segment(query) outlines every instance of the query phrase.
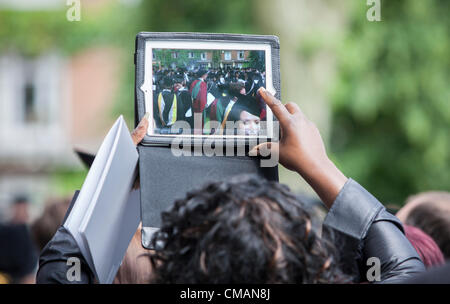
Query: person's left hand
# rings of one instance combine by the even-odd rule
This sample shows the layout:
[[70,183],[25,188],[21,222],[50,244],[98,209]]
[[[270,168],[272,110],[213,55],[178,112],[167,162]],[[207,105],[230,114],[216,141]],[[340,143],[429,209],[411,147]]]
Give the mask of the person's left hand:
[[132,139],[134,144],[136,145],[140,143],[145,136],[149,125],[149,119],[148,121],[149,115],[149,113],[147,112],[139,123],[137,127],[135,128],[131,134]]
[[[137,145],[142,141],[145,136],[146,135],[149,124],[149,120],[148,119],[150,114],[147,112],[139,123],[137,127],[135,128],[131,134],[132,140],[135,145]],[[134,181],[133,189],[139,189],[140,185],[140,183],[139,174],[136,178],[135,183]]]

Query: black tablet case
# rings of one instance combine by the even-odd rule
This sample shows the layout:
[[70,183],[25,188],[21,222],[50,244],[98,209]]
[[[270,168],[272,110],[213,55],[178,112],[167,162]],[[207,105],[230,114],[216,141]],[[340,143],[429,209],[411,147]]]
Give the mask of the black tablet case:
[[[173,155],[170,147],[166,144],[156,144],[147,135],[138,147],[139,156],[139,170],[141,193],[142,241],[144,247],[151,248],[150,241],[151,235],[161,224],[161,212],[168,209],[176,199],[183,198],[187,192],[199,188],[209,182],[222,181],[238,174],[256,174],[266,179],[278,181],[278,167],[260,167],[260,159],[254,157],[220,156],[209,157],[205,155],[199,156],[185,156],[177,157]],[[278,36],[270,36],[227,34],[188,33],[156,33],[140,32],[136,38],[136,45],[135,62],[136,66],[135,85],[135,122],[136,126],[145,113],[145,104],[144,95],[140,88],[144,82],[145,62],[145,42],[150,39],[157,40],[214,41],[223,42],[256,43],[266,43],[271,45],[273,85],[276,91],[276,96],[280,99],[279,44]]]

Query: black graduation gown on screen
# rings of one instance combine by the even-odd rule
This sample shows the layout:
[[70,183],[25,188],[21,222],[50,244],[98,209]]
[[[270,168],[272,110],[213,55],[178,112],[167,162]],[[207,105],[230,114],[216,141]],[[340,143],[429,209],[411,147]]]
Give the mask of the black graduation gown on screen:
[[251,96],[256,96],[256,93],[261,86],[263,86],[262,78],[260,77],[255,77],[252,81],[249,90],[246,90],[246,95]]
[[159,110],[157,100],[159,93],[159,91],[155,90],[153,93],[153,121],[154,119],[156,129],[161,129],[163,126],[161,119],[159,115]]
[[[192,99],[191,95],[187,89],[183,88],[183,89],[178,90],[177,95],[178,99],[178,104],[177,108],[178,110],[177,119],[178,121],[182,120],[187,122],[189,125],[191,130],[193,130],[194,124],[193,120],[192,103]],[[191,115],[189,116],[185,116],[190,109]]]
[[[159,129],[159,133],[163,134],[170,133],[170,126],[172,125],[175,113],[178,121],[178,115],[181,115],[180,109],[178,109],[178,96],[171,90],[165,89],[160,92],[155,93],[153,101],[153,116],[155,120],[156,127]],[[162,96],[161,103],[161,107],[162,113],[160,110],[159,101],[160,95]],[[175,110],[174,103],[176,103],[176,113]]]
[[217,83],[213,82],[211,82],[208,87],[208,93],[210,93],[216,98],[220,98],[222,96],[222,92],[219,89]]
[[250,78],[246,80],[245,83],[245,88],[247,95],[248,93],[252,88],[253,83],[251,79]]
[[255,116],[260,117],[261,111],[262,110],[260,102],[255,98],[250,96],[239,94],[238,93],[237,100],[230,113],[228,120],[231,120],[236,121],[240,120],[240,115],[242,111],[246,111]]
[[177,103],[177,97],[175,93],[173,91],[169,90],[163,90],[162,92],[162,96],[164,100],[164,108],[162,112],[162,116],[166,125],[166,126],[171,124],[170,118],[170,114],[176,114],[170,112],[174,110],[173,108],[174,102]]

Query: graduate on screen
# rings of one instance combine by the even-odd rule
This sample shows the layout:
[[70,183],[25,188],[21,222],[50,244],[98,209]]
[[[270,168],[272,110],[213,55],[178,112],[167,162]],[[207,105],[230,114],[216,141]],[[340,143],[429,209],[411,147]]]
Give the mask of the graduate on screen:
[[[203,113],[204,110],[207,104],[207,86],[206,79],[208,75],[208,70],[200,69],[197,73],[198,79],[194,80],[190,86],[190,91],[192,99],[192,106],[193,114],[198,113]],[[201,135],[202,130],[194,130],[194,134],[200,133]],[[203,120],[202,122],[202,129],[203,127]]]
[[241,93],[237,98],[237,99],[226,118],[226,121],[232,121],[237,123],[235,126],[235,134],[240,135],[252,136],[256,136],[260,135],[261,131],[261,124],[260,126],[262,108],[259,100],[253,97],[247,96]]
[[161,132],[168,132],[171,126],[177,121],[178,117],[178,105],[177,96],[173,89],[173,85],[174,83],[170,76],[165,76],[160,83],[161,83],[162,91],[156,94],[156,102],[154,102],[154,118],[156,122],[156,126],[160,128]]

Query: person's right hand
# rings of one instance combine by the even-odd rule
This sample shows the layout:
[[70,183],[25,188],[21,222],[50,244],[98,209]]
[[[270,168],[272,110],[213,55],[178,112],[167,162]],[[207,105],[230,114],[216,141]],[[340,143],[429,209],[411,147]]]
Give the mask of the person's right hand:
[[262,87],[257,91],[264,101],[271,110],[279,122],[281,130],[281,137],[279,143],[264,143],[255,147],[253,153],[261,152],[262,149],[270,149],[271,153],[277,153],[279,156],[279,162],[288,169],[298,172],[313,188],[322,199],[326,205],[330,207],[338,193],[345,183],[347,179],[335,166],[328,158],[323,141],[317,128],[303,113],[295,103],[289,103],[285,105]]
[[271,110],[279,122],[282,134],[279,143],[269,143],[257,146],[260,149],[268,147],[275,153],[279,152],[279,162],[288,169],[298,172],[302,175],[315,170],[328,160],[323,141],[317,128],[303,113],[296,103],[288,103],[284,105],[276,98],[262,87],[257,91],[264,101]]

